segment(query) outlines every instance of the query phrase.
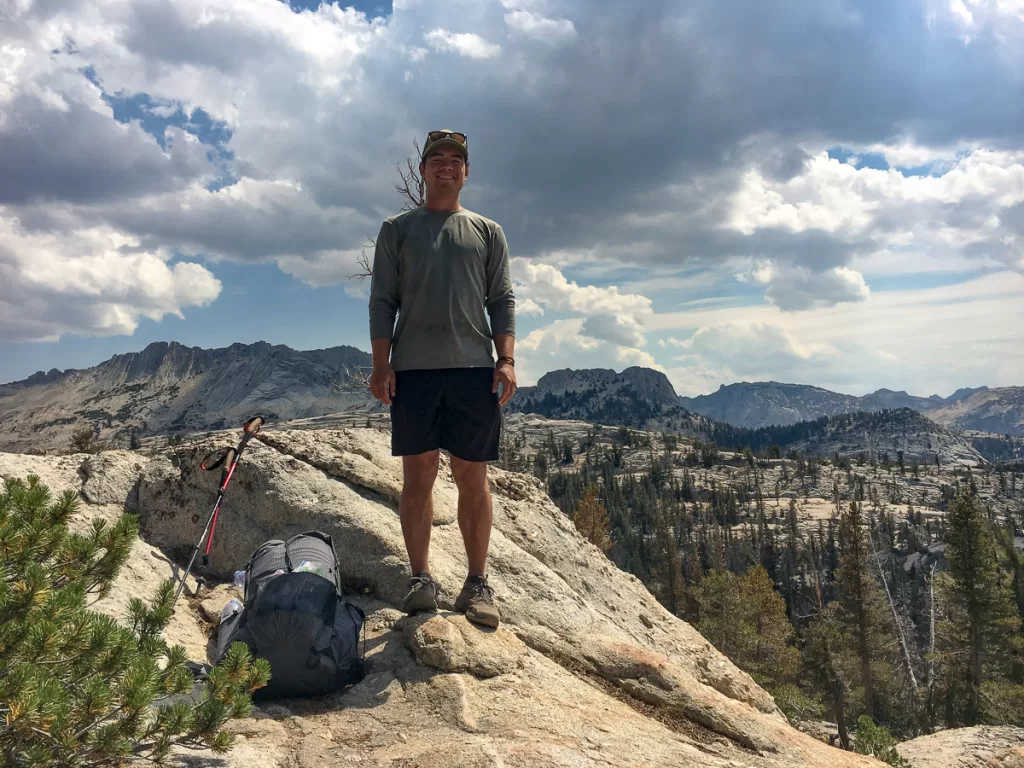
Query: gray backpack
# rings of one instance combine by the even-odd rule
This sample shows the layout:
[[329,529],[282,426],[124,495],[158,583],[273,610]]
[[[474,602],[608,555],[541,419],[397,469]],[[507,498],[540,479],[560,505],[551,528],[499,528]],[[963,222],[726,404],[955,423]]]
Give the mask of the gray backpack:
[[223,619],[218,631],[217,664],[222,660],[233,642],[243,641],[255,657],[266,659],[272,668],[269,685],[254,692],[253,699],[318,695],[333,691],[363,678],[363,659],[358,653],[358,641],[365,619],[363,611],[342,597],[337,557],[331,537],[319,531],[309,531],[288,539],[267,541],[255,550],[246,568],[243,608]]

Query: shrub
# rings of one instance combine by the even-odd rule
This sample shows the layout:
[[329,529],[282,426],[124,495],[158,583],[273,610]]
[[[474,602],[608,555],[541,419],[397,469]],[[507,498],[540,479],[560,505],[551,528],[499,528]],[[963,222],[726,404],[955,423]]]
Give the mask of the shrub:
[[861,754],[870,755],[889,764],[895,768],[912,768],[910,763],[900,756],[896,749],[897,742],[887,728],[875,724],[870,717],[863,715],[858,717],[855,742],[855,751]]
[[72,453],[97,453],[100,449],[92,427],[84,426],[73,432],[70,444],[70,449]]
[[0,765],[30,768],[53,766],[72,768],[120,765],[133,756],[160,763],[175,745],[226,752],[234,737],[220,729],[229,718],[247,716],[251,710],[251,693],[269,680],[269,667],[261,659],[254,662],[243,644],[235,644],[224,663],[212,670],[201,692],[190,697],[194,684],[183,646],[168,647],[160,636],[173,611],[174,583],[164,582],[151,606],[134,597],[129,604],[130,627],[87,608],[86,599],[106,596],[137,535],[138,523],[134,516],[125,515],[112,525],[96,520],[87,536],[70,533],[66,525],[78,506],[77,493],[67,491],[56,498],[33,476],[27,481],[5,480],[0,499]]

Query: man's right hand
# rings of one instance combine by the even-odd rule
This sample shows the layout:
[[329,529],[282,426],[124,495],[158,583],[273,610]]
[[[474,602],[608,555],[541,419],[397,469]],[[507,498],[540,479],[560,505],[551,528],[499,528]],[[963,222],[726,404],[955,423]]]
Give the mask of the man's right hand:
[[396,377],[391,365],[388,363],[377,366],[374,366],[371,372],[370,381],[370,387],[372,395],[380,402],[388,406],[392,405],[392,397],[397,394],[396,387]]

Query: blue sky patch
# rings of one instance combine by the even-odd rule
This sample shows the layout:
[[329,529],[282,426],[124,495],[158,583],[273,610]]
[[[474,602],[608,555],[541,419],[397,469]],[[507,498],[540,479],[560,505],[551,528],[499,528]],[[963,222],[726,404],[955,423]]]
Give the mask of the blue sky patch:
[[[335,3],[344,8],[352,7],[366,14],[368,18],[384,17],[392,14],[393,8],[391,0],[361,0],[357,2],[345,2]],[[322,4],[320,0],[288,0],[288,4],[295,10],[315,10]]]
[[842,163],[848,163],[852,157],[857,159],[853,166],[858,169],[869,168],[879,170],[889,170],[890,167],[883,155],[876,153],[862,153],[854,152],[842,147],[834,147],[827,150],[829,157]]

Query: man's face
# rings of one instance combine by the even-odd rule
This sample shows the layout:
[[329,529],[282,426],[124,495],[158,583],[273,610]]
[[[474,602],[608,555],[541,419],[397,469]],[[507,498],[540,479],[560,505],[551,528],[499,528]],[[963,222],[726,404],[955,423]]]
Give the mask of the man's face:
[[462,153],[454,147],[442,147],[433,151],[420,166],[420,171],[428,191],[435,194],[449,195],[460,191],[468,177],[469,167]]

